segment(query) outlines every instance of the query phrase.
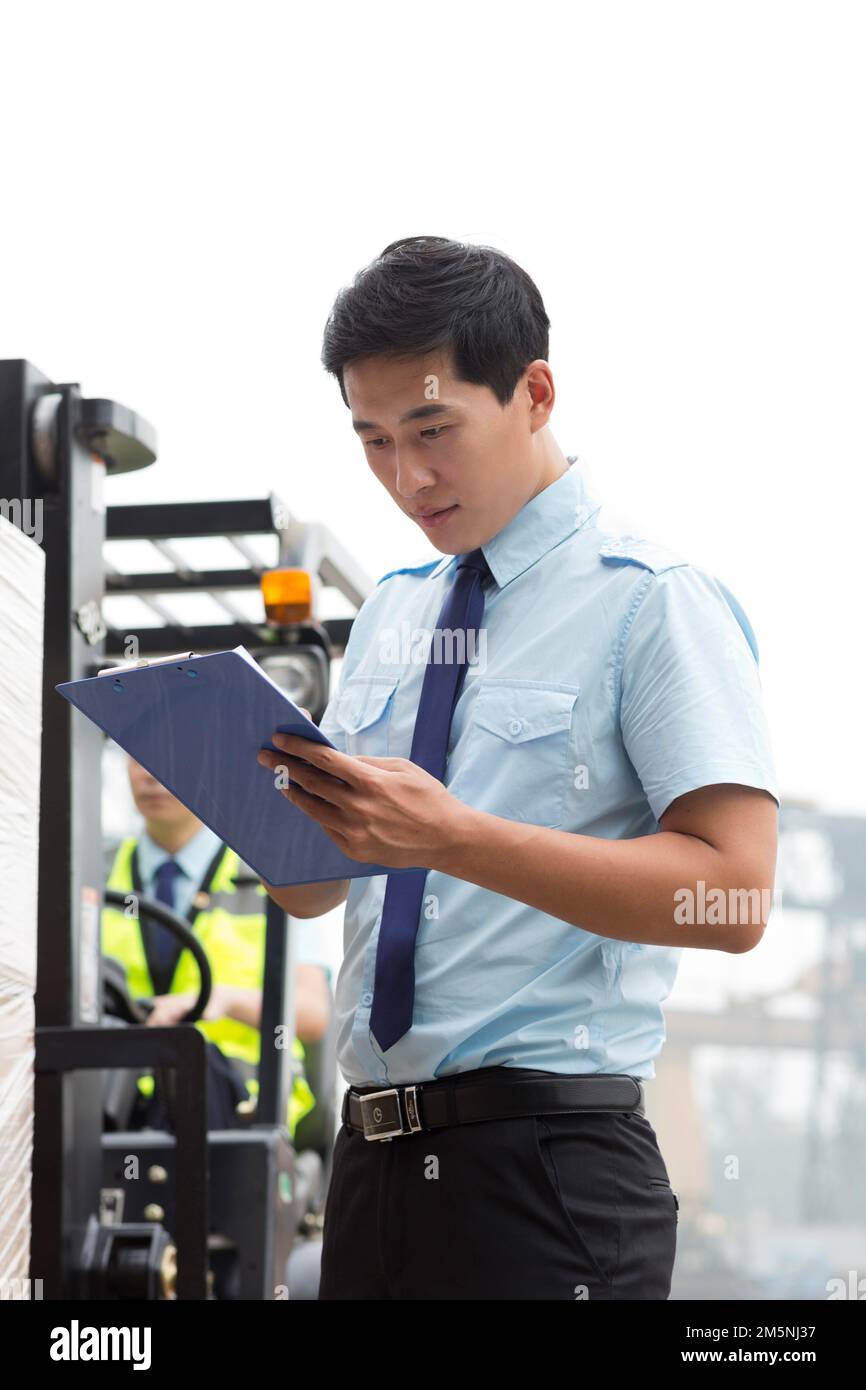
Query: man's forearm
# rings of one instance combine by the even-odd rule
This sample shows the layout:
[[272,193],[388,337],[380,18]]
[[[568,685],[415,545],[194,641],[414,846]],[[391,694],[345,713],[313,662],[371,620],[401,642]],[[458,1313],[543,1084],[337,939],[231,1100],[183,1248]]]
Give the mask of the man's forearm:
[[714,888],[723,890],[727,902],[731,890],[761,890],[766,885],[732,882],[735,876],[727,859],[708,843],[688,834],[660,831],[654,835],[622,840],[591,837],[504,819],[463,805],[454,818],[454,835],[429,867],[511,898],[598,935],[638,943],[735,951],[749,950],[761,936],[762,924],[730,925],[730,915],[720,915],[719,925],[710,922],[680,923],[674,916],[682,889],[692,890],[699,902],[700,880],[708,896]]
[[323,915],[345,901],[349,887],[350,880],[337,880],[306,884],[278,887],[271,886],[262,878],[262,883],[272,898],[291,916],[302,918],[310,918]]
[[262,990],[254,987],[242,987],[238,986],[232,988],[232,994],[227,1016],[255,1028],[261,1028],[261,1019]]

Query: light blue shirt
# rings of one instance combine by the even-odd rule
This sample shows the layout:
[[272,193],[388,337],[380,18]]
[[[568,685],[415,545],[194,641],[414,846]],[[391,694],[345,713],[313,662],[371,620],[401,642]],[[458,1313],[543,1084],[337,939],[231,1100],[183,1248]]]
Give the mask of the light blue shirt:
[[[736,783],[766,789],[779,800],[751,630],[740,607],[715,578],[648,540],[605,532],[575,464],[533,498],[482,548],[496,582],[487,590],[484,619],[451,726],[445,784],[459,800],[494,815],[569,832],[617,840],[653,834],[672,800],[705,784]],[[497,1064],[562,1073],[623,1073],[650,1079],[666,1034],[661,1003],[672,989],[682,949],[605,938],[474,884],[431,870],[427,876],[416,944],[414,1026],[383,1055],[369,1029],[378,934],[387,875],[352,879],[344,918],[344,957],[336,988],[339,1066],[348,1083],[410,1083]],[[422,566],[389,572],[366,599],[353,625],[339,681],[320,727],[347,754],[409,757],[426,661],[423,634],[432,632],[455,569],[456,557],[446,556]]]
[[[203,825],[189,841],[173,855],[154,842],[146,830],[142,830],[138,843],[138,857],[144,895],[155,896],[155,881],[157,870],[162,863],[173,857],[183,872],[174,879],[175,909],[181,916],[186,916],[209,865],[223,842],[209,827]],[[316,964],[326,971],[329,981],[331,973],[322,926],[313,920],[291,918],[291,928],[295,964]],[[264,917],[267,902],[263,897],[261,910]]]

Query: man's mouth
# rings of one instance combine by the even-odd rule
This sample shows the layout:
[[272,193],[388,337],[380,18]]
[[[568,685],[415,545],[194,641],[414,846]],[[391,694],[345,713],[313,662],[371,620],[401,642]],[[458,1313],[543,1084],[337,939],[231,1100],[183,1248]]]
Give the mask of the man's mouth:
[[426,528],[432,528],[442,524],[457,510],[459,504],[454,504],[451,506],[440,509],[433,509],[422,512],[413,513],[414,519],[418,520],[420,524]]

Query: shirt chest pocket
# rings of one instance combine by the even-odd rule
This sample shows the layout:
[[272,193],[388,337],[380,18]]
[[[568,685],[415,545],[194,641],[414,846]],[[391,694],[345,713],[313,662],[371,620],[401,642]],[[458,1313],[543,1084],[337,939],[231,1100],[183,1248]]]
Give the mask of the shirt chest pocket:
[[349,755],[388,756],[388,735],[394,695],[398,682],[393,677],[367,680],[349,680],[335,710],[335,718],[345,737],[346,751]]
[[540,686],[534,682],[480,680],[463,737],[449,791],[475,808],[510,819],[553,828],[562,822],[566,791],[573,783],[572,723],[580,691],[578,686]]

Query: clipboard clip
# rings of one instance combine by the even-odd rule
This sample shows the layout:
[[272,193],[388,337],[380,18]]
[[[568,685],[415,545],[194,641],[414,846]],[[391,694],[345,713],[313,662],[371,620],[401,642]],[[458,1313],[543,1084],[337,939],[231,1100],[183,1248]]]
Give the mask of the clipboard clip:
[[155,658],[139,658],[134,660],[98,670],[96,676],[112,675],[160,664],[166,664],[178,661],[185,661],[196,658],[198,654],[186,651],[167,656]]

